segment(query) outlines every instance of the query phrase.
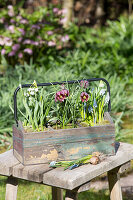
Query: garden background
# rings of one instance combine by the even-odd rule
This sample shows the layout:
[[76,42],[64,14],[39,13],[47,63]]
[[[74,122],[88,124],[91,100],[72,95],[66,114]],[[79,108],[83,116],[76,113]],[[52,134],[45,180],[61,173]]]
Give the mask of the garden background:
[[[45,0],[20,1],[14,0],[0,0],[0,91],[0,152],[3,152],[12,147],[12,124],[14,123],[13,114],[13,95],[14,91],[19,84],[32,83],[35,79],[37,83],[46,82],[72,80],[96,77],[103,77],[109,81],[111,88],[111,100],[112,108],[111,115],[115,123],[116,129],[116,140],[133,143],[133,88],[133,27],[132,4],[132,0],[121,0],[117,1],[111,0],[83,0],[79,1],[69,0],[68,1],[54,0],[49,1]],[[20,181],[18,199],[51,199],[50,187],[29,183],[25,181]],[[79,199],[109,199],[109,194],[108,190],[100,190],[99,193],[93,189],[80,195]],[[5,191],[5,177],[0,177],[0,199],[4,199]],[[125,191],[123,199],[132,199],[133,197]],[[21,100],[19,99],[18,103],[21,108]],[[133,169],[128,172],[132,174]]]

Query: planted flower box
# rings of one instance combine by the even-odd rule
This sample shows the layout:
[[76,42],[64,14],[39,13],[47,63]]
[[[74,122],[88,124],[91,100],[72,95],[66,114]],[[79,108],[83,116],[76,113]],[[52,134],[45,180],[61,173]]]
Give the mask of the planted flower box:
[[[90,79],[77,81],[73,81],[61,83],[51,83],[37,84],[23,85],[17,88],[14,95],[14,111],[16,123],[13,127],[13,149],[15,157],[22,163],[25,165],[43,163],[47,163],[51,161],[70,160],[81,158],[96,151],[108,155],[115,155],[115,150],[114,146],[115,138],[115,128],[111,118],[109,112],[104,112],[104,107],[108,106],[108,111],[110,111],[110,88],[108,82],[104,79],[98,78],[100,79]],[[29,88],[26,94],[22,91],[24,97],[23,104],[27,110],[25,117],[26,121],[22,122],[17,120],[17,93],[19,89],[25,88]],[[44,100],[42,91],[40,91],[41,94],[38,100],[39,86],[48,86],[51,85],[58,85],[58,88],[61,87],[60,91],[54,92],[50,91],[50,96]],[[98,81],[102,80],[101,86],[93,96],[94,89],[91,89],[89,83],[93,81]],[[30,97],[32,97],[36,101],[28,104],[28,103]],[[74,89],[68,86],[74,84],[79,84]],[[105,87],[104,82],[107,84],[107,90],[102,87]],[[72,90],[78,93],[71,92]],[[48,102],[49,98],[52,101]],[[107,93],[105,96],[105,89]]]

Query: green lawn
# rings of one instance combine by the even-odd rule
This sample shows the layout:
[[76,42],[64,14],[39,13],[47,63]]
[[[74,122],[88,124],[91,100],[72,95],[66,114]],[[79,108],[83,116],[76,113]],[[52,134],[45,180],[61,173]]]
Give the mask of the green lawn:
[[[51,192],[51,187],[39,184],[26,181],[19,180],[18,194],[17,199],[18,200],[50,200],[52,199]],[[100,200],[109,200],[109,191],[107,190],[102,190],[98,192],[99,191],[90,190],[90,191],[79,194],[79,200],[95,200],[93,199]],[[4,200],[5,196],[5,189],[6,179],[8,178],[0,176],[0,200]],[[64,194],[65,196],[65,191]]]

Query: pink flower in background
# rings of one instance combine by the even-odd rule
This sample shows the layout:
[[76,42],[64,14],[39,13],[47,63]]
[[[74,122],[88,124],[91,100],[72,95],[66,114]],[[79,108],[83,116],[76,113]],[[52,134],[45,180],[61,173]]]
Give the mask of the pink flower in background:
[[16,52],[17,51],[19,50],[20,46],[20,44],[15,44],[12,46],[12,50]]
[[38,29],[39,31],[40,27],[40,26],[36,24],[35,24],[30,27],[33,29]]
[[64,24],[67,20],[66,16],[64,19],[63,17],[60,21],[61,24]]
[[31,40],[29,39],[27,39],[23,41],[23,44],[31,44]]
[[14,25],[15,21],[14,19],[10,19],[10,23],[13,23]]
[[5,55],[6,51],[7,50],[3,49],[1,51],[1,55]]
[[25,35],[25,30],[21,28],[17,29],[20,31],[22,35]]
[[11,51],[8,55],[10,57],[14,56],[16,53],[15,51]]
[[20,21],[22,18],[22,17],[23,16],[19,15],[15,18]]
[[89,82],[85,80],[83,80],[80,82],[80,86],[84,88],[87,88],[89,84]]
[[8,14],[11,18],[12,17],[16,14],[14,14],[14,10],[12,5],[10,5],[6,8],[8,8]]
[[28,20],[26,19],[21,19],[20,22],[22,24],[28,24]]
[[21,36],[19,39],[18,37],[18,42],[21,42],[23,38]]
[[12,33],[16,32],[15,31],[15,29],[14,25],[10,25],[9,27],[8,25],[8,30]]
[[48,44],[48,46],[55,46],[57,44],[55,42],[51,41],[49,41]]
[[9,37],[5,37],[4,40],[4,44],[7,46],[12,46],[12,41]]
[[12,5],[8,5],[7,7],[9,10],[14,8],[13,7]]
[[52,35],[53,33],[53,31],[48,31],[47,33],[48,35]]
[[31,44],[37,46],[39,45],[39,42],[37,41],[31,41]]
[[84,102],[86,101],[87,103],[89,96],[86,92],[82,92],[80,96],[81,101]]
[[59,9],[57,8],[53,8],[53,12],[56,13],[58,13]]
[[67,42],[69,39],[69,37],[70,36],[66,35],[61,38],[62,42]]
[[21,52],[19,52],[18,56],[19,58],[23,58],[23,53]]
[[55,96],[55,102],[60,101],[58,102],[63,102],[66,98],[67,97],[69,96],[69,91],[67,89],[63,89],[65,90],[58,91]]
[[33,53],[32,49],[28,48],[24,49],[24,52],[30,55],[34,54]]

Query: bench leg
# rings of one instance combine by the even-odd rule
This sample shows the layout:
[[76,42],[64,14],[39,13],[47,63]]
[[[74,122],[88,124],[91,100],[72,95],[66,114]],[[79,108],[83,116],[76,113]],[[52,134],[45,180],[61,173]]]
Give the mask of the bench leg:
[[52,200],[63,200],[63,189],[58,188],[54,187],[52,187]]
[[108,179],[110,194],[110,199],[113,200],[122,200],[122,193],[120,183],[120,176],[118,172],[119,170],[119,168],[116,168],[108,172]]
[[67,190],[66,193],[65,200],[78,200],[77,193],[78,192],[74,191]]
[[12,177],[8,177],[6,187],[6,193],[5,200],[17,200],[17,194],[18,182],[16,178]]

